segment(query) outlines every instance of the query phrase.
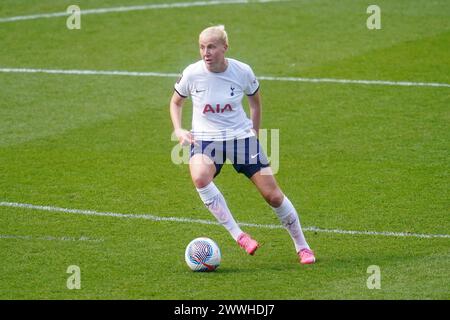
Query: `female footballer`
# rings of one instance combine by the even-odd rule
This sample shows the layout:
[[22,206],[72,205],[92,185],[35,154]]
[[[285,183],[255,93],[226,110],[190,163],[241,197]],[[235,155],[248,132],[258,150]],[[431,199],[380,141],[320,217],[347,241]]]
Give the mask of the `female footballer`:
[[[170,114],[176,136],[181,144],[191,146],[189,166],[192,180],[201,199],[208,209],[229,232],[234,239],[248,254],[253,255],[260,245],[248,234],[242,231],[232,215],[222,194],[213,181],[219,173],[227,158],[231,161],[236,171],[245,175],[252,181],[263,197],[275,212],[293,240],[301,264],[311,264],[315,262],[315,256],[305,239],[296,209],[279,187],[272,172],[266,156],[259,143],[257,137],[261,121],[261,103],[258,80],[249,66],[237,60],[225,57],[228,47],[228,37],[223,25],[208,27],[199,34],[199,45],[201,60],[188,66],[176,83],[170,103]],[[187,97],[191,97],[193,105],[192,131],[182,129],[182,107]],[[250,119],[246,114],[241,103],[245,94],[248,99],[250,110]]]

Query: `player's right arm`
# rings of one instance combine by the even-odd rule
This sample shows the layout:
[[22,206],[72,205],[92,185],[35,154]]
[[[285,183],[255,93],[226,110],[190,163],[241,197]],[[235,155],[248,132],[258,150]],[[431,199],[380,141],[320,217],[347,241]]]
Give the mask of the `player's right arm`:
[[192,135],[189,131],[182,128],[182,108],[184,103],[185,97],[183,97],[176,91],[174,91],[173,95],[170,102],[170,114],[175,133],[181,145],[189,145],[195,142]]

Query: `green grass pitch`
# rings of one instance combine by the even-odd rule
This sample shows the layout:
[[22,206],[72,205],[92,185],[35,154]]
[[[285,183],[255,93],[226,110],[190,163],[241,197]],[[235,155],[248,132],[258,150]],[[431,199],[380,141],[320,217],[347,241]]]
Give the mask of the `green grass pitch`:
[[[302,225],[336,232],[304,231],[319,260],[315,265],[301,266],[286,230],[245,227],[262,245],[255,256],[247,256],[221,226],[79,214],[11,207],[6,202],[124,214],[214,220],[201,202],[191,182],[187,166],[172,164],[170,154],[176,142],[170,140],[172,128],[167,107],[176,77],[148,77],[0,72],[0,267],[0,299],[418,299],[448,299],[450,295],[450,111],[450,2],[421,0],[375,1],[381,10],[381,30],[369,30],[366,25],[368,1],[298,1],[228,4],[82,15],[80,30],[68,30],[65,16],[0,23],[0,69],[17,68],[177,73],[199,58],[196,40],[201,29],[213,24],[225,24],[230,38],[229,56],[250,64],[257,76],[437,83],[443,86],[416,86],[260,80],[263,103],[263,128],[280,130],[280,167],[276,178],[299,212]],[[278,219],[246,178],[236,174],[231,166],[225,166],[216,181],[237,221],[258,224],[279,224]],[[184,263],[184,247],[195,237],[208,236],[218,243],[222,252],[222,265],[213,273],[192,273]],[[72,1],[0,1],[0,18],[65,11]],[[146,4],[152,0],[79,0],[80,10]],[[68,290],[66,269],[72,264],[81,267],[81,289]],[[368,266],[380,266],[381,289],[368,289]],[[343,231],[395,232],[404,235],[348,234]],[[182,114],[186,129],[190,127],[190,101]],[[408,234],[442,235],[428,238]],[[172,0],[158,0],[153,2],[169,4]]]

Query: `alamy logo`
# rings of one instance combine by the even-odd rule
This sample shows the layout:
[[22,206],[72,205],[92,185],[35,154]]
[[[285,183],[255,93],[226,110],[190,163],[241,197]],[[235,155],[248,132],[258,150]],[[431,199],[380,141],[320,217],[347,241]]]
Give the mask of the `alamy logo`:
[[[236,158],[236,164],[251,164],[259,162],[263,164],[270,164],[270,167],[261,169],[261,174],[265,175],[266,174],[270,175],[278,173],[279,167],[279,129],[272,129],[270,130],[264,129],[259,130],[258,140],[254,139],[250,140],[247,146],[245,144],[245,139],[238,140],[237,145],[237,150],[247,149],[248,153],[246,157],[239,153],[234,148],[233,140],[229,141],[225,145],[224,151],[228,156],[240,154],[240,156]],[[194,147],[200,148],[201,144],[199,140],[192,145],[182,145],[179,143],[172,148],[171,155],[172,162],[177,165],[182,164],[189,164],[190,158],[195,152]],[[204,148],[203,147],[202,153],[211,156],[218,163],[230,163],[225,159],[219,156],[214,144],[212,143]],[[227,130],[226,132],[222,132],[223,137],[228,137],[237,136],[233,130]],[[171,137],[171,141],[179,141],[174,131]],[[201,136],[203,132],[198,132],[197,135]],[[220,146],[223,146],[222,141],[220,141]]]
[[375,5],[370,5],[367,9],[366,13],[371,14],[368,18],[366,22],[366,25],[369,30],[374,30],[374,29],[378,30],[381,29],[381,10],[379,6]]
[[375,265],[372,265],[367,268],[367,274],[371,274],[368,278],[366,282],[367,288],[370,289],[381,289],[381,271],[379,266]]
[[67,288],[70,290],[77,289],[81,289],[81,274],[80,267],[76,265],[70,265],[67,269],[66,273],[71,274],[68,278],[66,284]]
[[66,19],[66,25],[69,30],[80,29],[81,29],[81,11],[79,6],[75,5],[72,5],[67,8],[67,13],[71,15]]

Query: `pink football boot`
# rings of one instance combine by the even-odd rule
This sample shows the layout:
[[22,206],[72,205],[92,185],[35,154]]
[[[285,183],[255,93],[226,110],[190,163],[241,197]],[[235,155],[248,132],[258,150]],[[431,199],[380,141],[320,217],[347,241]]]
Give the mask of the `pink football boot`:
[[306,248],[301,250],[298,253],[300,259],[300,263],[303,264],[311,264],[315,263],[316,260],[314,254],[315,253],[311,250]]
[[243,233],[238,237],[237,242],[241,248],[242,247],[248,254],[253,255],[258,248],[259,246],[258,242],[250,237],[248,234],[244,233]]

